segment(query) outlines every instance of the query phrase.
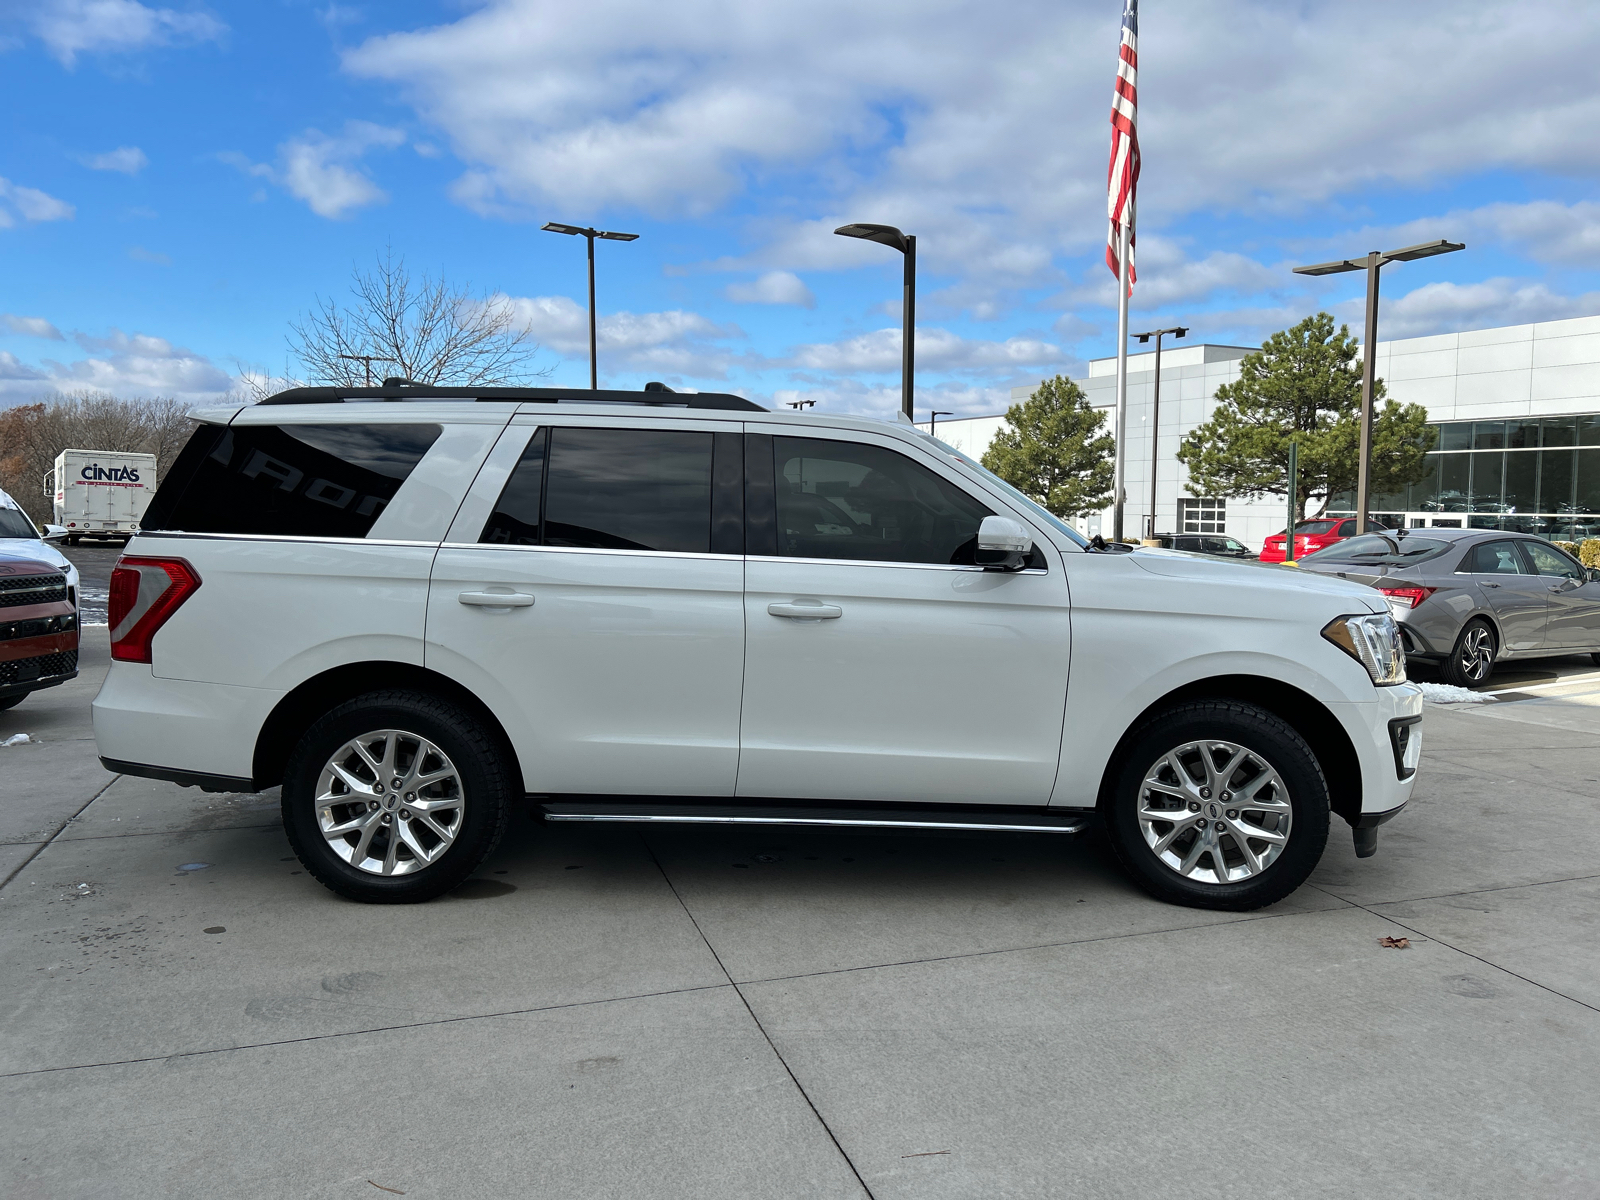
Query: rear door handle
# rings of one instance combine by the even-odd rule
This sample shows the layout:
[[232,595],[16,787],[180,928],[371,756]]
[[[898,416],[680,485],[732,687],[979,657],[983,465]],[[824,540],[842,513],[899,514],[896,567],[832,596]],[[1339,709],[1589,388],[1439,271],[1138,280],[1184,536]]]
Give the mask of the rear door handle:
[[815,620],[824,619],[835,619],[842,616],[842,608],[836,605],[812,603],[788,602],[774,602],[767,605],[769,614],[782,618]]
[[1481,586],[1488,588],[1497,588],[1501,586],[1499,583],[1486,581],[1481,583]]
[[535,602],[535,597],[530,594],[515,592],[502,593],[479,591],[468,591],[459,594],[458,599],[461,604],[474,606],[502,608],[516,608],[532,606]]

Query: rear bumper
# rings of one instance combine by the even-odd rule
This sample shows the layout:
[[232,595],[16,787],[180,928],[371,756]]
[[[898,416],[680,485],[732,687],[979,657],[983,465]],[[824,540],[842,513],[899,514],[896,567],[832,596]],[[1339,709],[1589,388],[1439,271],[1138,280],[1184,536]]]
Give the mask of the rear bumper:
[[250,790],[255,747],[261,726],[284,693],[272,690],[154,677],[149,665],[114,661],[92,706],[97,751],[109,769],[204,786],[206,780],[227,781],[224,790]]

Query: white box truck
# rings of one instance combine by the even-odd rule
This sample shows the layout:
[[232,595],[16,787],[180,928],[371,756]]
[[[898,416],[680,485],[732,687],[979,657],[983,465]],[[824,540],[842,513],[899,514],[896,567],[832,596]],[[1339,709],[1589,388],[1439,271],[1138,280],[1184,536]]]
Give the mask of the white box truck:
[[55,524],[65,527],[69,544],[76,544],[82,536],[124,538],[138,531],[139,523],[156,489],[156,457],[152,454],[68,449],[58,455],[47,492],[53,491]]

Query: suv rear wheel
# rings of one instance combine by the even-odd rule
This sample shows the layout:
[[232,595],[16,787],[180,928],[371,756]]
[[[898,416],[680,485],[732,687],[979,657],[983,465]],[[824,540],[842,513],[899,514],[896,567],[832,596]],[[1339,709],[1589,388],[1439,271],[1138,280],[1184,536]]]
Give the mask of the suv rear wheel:
[[1329,830],[1329,793],[1320,765],[1304,739],[1283,720],[1261,709],[1236,701],[1185,702],[1153,718],[1137,731],[1115,777],[1105,813],[1107,831],[1118,858],[1133,880],[1153,896],[1170,902],[1211,909],[1250,910],[1276,902],[1300,887],[1321,858]]
[[283,820],[289,840],[308,873],[338,894],[364,902],[397,903],[427,901],[461,884],[478,866],[503,836],[514,793],[504,758],[494,741],[471,716],[453,704],[422,693],[398,690],[371,693],[343,703],[319,719],[302,737],[287,763],[282,793]]

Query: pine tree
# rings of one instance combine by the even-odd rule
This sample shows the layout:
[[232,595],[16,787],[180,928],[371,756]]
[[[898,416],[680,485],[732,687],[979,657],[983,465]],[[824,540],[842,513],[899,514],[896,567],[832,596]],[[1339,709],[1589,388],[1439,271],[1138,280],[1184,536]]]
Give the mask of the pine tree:
[[[1209,420],[1186,435],[1177,457],[1189,467],[1188,491],[1194,496],[1257,497],[1267,494],[1288,495],[1287,463],[1290,441],[1298,442],[1298,494],[1326,509],[1329,498],[1354,489],[1357,483],[1361,384],[1360,347],[1345,325],[1335,330],[1332,315],[1322,311],[1268,338],[1260,350],[1243,357],[1238,381],[1217,388],[1218,406]],[[1387,400],[1382,380],[1375,381],[1371,489],[1373,495],[1397,492],[1426,474],[1425,457],[1437,436],[1422,406]]]
[[1028,400],[1010,407],[1006,413],[1007,426],[997,434],[981,460],[986,468],[1034,499],[1056,515],[1065,518],[1102,510],[1111,502],[1113,436],[1102,432],[1106,415],[1091,408],[1082,390],[1073,382],[1059,375],[1043,382]]

